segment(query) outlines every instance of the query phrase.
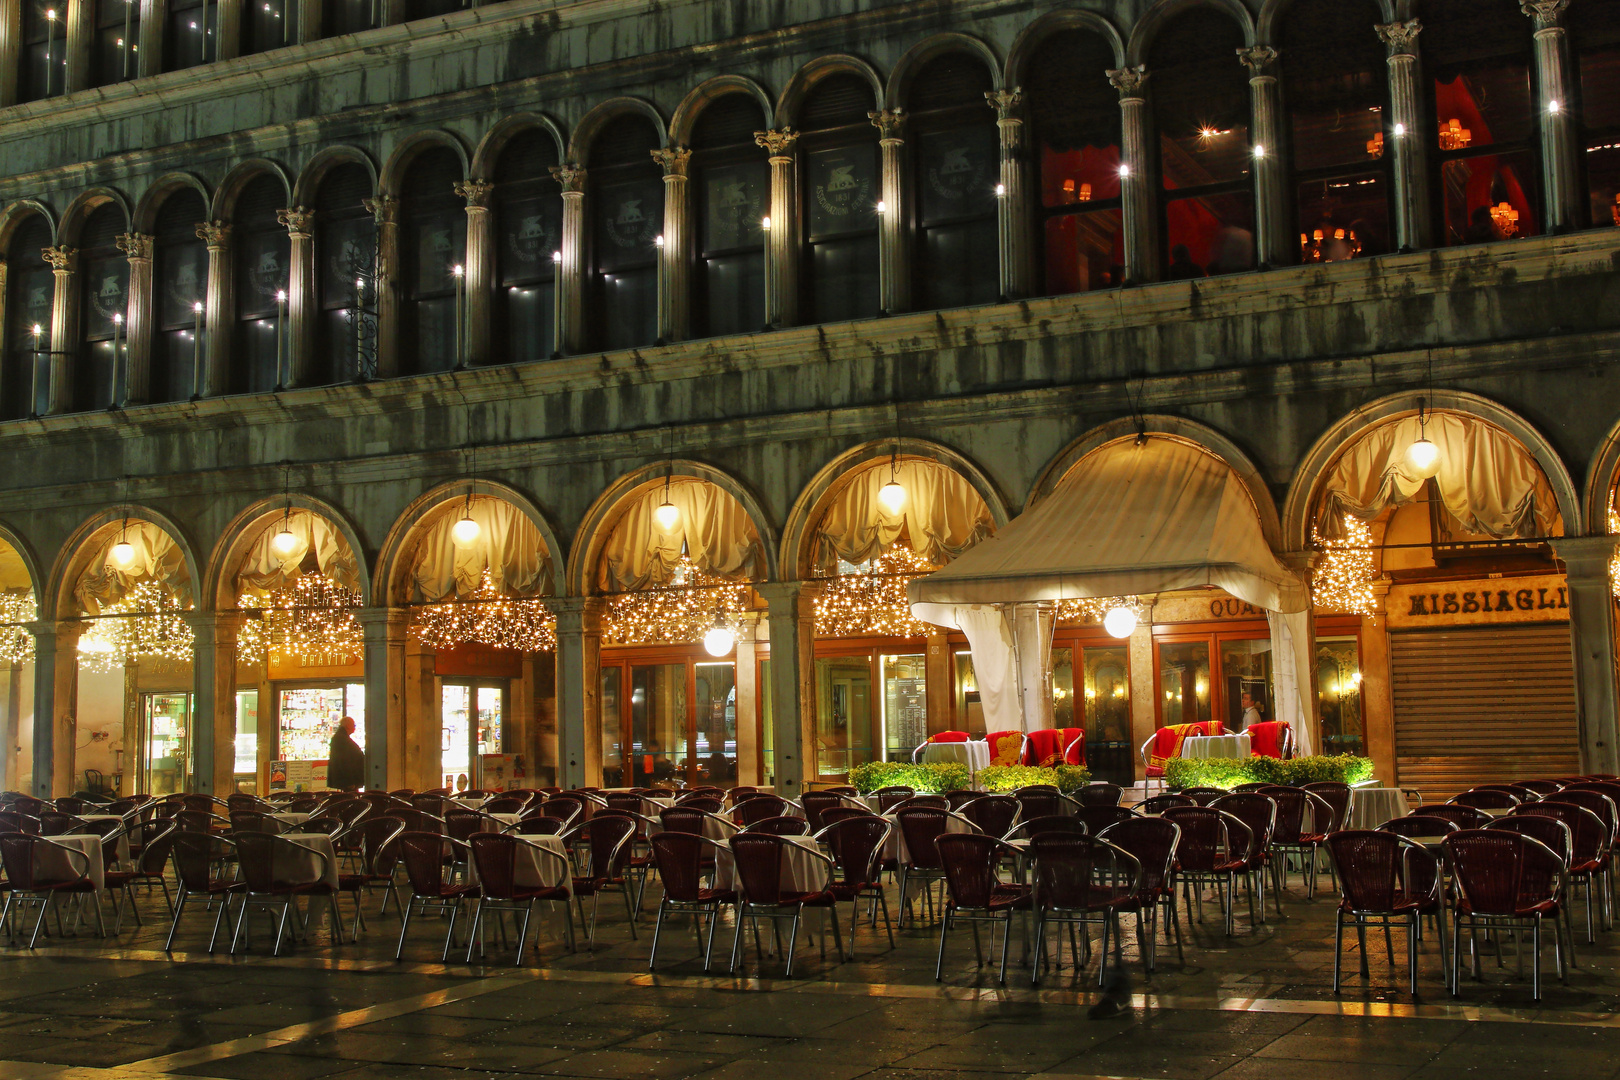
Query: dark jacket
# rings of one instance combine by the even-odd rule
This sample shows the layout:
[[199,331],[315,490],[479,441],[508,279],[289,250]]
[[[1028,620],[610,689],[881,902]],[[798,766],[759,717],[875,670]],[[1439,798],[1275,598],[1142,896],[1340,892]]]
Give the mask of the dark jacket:
[[330,743],[327,776],[327,786],[332,789],[353,790],[365,784],[365,754],[349,734],[340,730],[334,734]]

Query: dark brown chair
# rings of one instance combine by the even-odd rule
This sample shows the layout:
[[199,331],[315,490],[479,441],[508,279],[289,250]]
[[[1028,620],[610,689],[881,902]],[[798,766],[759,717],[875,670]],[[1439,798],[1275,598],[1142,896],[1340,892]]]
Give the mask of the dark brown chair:
[[1476,808],[1482,810],[1510,810],[1517,807],[1523,800],[1512,792],[1501,788],[1481,787],[1460,793],[1449,800],[1449,804]]
[[222,919],[230,928],[230,897],[245,890],[245,882],[215,875],[214,867],[235,855],[235,845],[231,840],[203,832],[187,831],[178,826],[171,836],[171,854],[178,884],[170,930],[165,945],[165,951],[172,951],[175,936],[188,903],[201,903],[205,909],[217,908],[213,930],[209,940],[208,951],[213,953]]
[[637,937],[635,924],[636,912],[632,909],[631,892],[626,869],[637,830],[636,819],[614,813],[596,815],[571,831],[570,838],[582,838],[588,846],[587,874],[573,876],[573,892],[577,902],[587,895],[593,900],[587,932],[587,951],[594,951],[594,939],[601,894],[607,891],[619,891],[623,899],[632,940]]
[[400,906],[395,881],[395,871],[398,865],[396,850],[391,845],[393,840],[407,830],[408,825],[404,818],[388,814],[368,816],[351,830],[351,835],[355,838],[359,870],[339,874],[339,891],[353,896],[356,910],[352,936],[357,939],[364,923],[360,892],[370,892],[378,884],[386,886],[378,914],[385,915],[390,897]]
[[842,796],[824,791],[805,791],[799,800],[812,833],[819,833],[825,826],[822,815],[825,810],[847,806]]
[[[1136,892],[1116,909],[1121,912],[1134,912],[1137,916],[1137,943],[1147,971],[1155,971],[1160,907],[1164,908],[1168,918],[1166,932],[1176,943],[1179,961],[1185,963],[1177,910],[1174,871],[1180,830],[1173,822],[1160,818],[1147,818],[1127,814],[1127,819],[1111,824],[1099,832],[1098,838],[1113,844],[1130,854],[1142,869]],[[1093,807],[1092,809],[1119,809],[1107,807]]]
[[1230,937],[1234,931],[1234,900],[1238,874],[1247,874],[1249,852],[1253,842],[1252,832],[1242,820],[1213,807],[1183,806],[1166,809],[1161,816],[1178,826],[1181,831],[1178,847],[1178,877],[1194,885],[1193,895],[1202,921],[1202,885],[1215,884],[1222,900],[1225,932]]
[[857,928],[860,920],[860,900],[866,897],[874,908],[881,907],[892,951],[895,946],[893,927],[880,878],[886,863],[882,852],[894,827],[881,817],[846,807],[849,814],[828,821],[815,837],[832,852],[839,874],[828,887],[837,903],[849,902],[852,906],[849,958],[854,959]]
[[1513,816],[1547,817],[1560,821],[1571,831],[1571,855],[1566,877],[1569,882],[1579,883],[1584,887],[1588,937],[1588,944],[1595,941],[1593,888],[1599,891],[1599,919],[1612,911],[1609,870],[1611,859],[1608,830],[1599,816],[1588,808],[1573,802],[1565,802],[1561,792],[1547,798],[1518,808]]
[[1411,811],[1411,815],[1440,817],[1453,822],[1463,829],[1482,828],[1492,820],[1490,815],[1486,814],[1480,809],[1459,804],[1432,804],[1420,806]]
[[[1135,901],[1143,889],[1142,867],[1134,855],[1107,841],[1089,836],[1049,834],[1031,839],[1028,854],[1034,859],[1032,904],[1035,916],[1036,953],[1032,973],[1032,986],[1038,982],[1045,955],[1045,931],[1048,923],[1079,925],[1098,923],[1102,928],[1099,956],[1099,985],[1105,985],[1111,929],[1117,962],[1123,963],[1119,914]],[[1077,970],[1084,961],[1071,955]]]
[[[173,915],[174,903],[168,886],[165,871],[178,827],[173,821],[145,821],[129,826],[128,836],[132,865],[129,869],[104,871],[105,887],[116,896],[121,893],[128,900],[131,910],[135,913],[138,925],[142,924],[133,891],[134,886],[141,885],[149,891],[154,885],[162,889],[168,911]],[[121,929],[122,908],[120,906],[114,934]]]
[[1186,794],[1166,793],[1147,798],[1136,806],[1137,812],[1141,814],[1161,814],[1168,809],[1178,807],[1189,807],[1201,805],[1192,797]]
[[1005,984],[1006,964],[1014,912],[1030,910],[1031,891],[1028,885],[1002,882],[997,869],[1004,858],[1018,856],[1017,850],[997,837],[966,833],[945,833],[935,839],[946,887],[947,897],[936,957],[936,982],[942,979],[944,948],[949,929],[958,920],[974,923],[976,953],[979,965],[983,965],[983,955],[978,950],[977,923],[1001,924],[1003,935],[999,980]]
[[1268,870],[1274,879],[1275,887],[1274,902],[1281,916],[1281,881],[1276,875],[1277,860],[1271,857],[1271,847],[1276,828],[1278,807],[1274,799],[1257,790],[1230,794],[1212,802],[1209,807],[1234,815],[1247,826],[1251,834],[1251,843],[1245,859],[1249,891],[1251,926],[1255,917],[1254,896],[1258,888],[1260,924],[1266,921],[1265,902]]
[[[325,899],[330,907],[331,935],[334,944],[342,944],[342,921],[337,905],[337,890],[326,880],[324,871],[312,882],[294,882],[283,879],[276,871],[276,851],[298,850],[300,859],[306,850],[280,835],[258,832],[245,832],[232,835],[244,884],[242,892],[243,906],[237,920],[231,951],[235,952],[247,923],[249,908],[260,907],[279,914],[272,955],[279,955],[289,915],[296,919],[296,902],[299,897]],[[324,866],[328,859],[323,853],[315,852]]]
[[899,809],[891,815],[897,823],[906,852],[899,865],[899,899],[901,910],[899,921],[902,929],[909,925],[910,891],[913,882],[923,883],[925,908],[932,910],[932,887],[935,882],[943,882],[944,873],[935,845],[936,838],[946,833],[951,816],[943,807],[916,806]]
[[[1531,837],[1503,830],[1479,829],[1456,832],[1443,841],[1457,894],[1453,925],[1451,989],[1454,995],[1460,993],[1459,949],[1461,929],[1529,929],[1532,943],[1532,989],[1534,999],[1540,1000],[1540,949],[1543,920],[1553,920],[1556,967],[1561,981],[1566,978],[1560,914],[1563,900],[1564,863],[1558,854]],[[1473,956],[1474,978],[1479,978],[1477,951]]]
[[[476,885],[452,883],[446,879],[445,867],[455,861],[466,862],[465,844],[435,832],[407,831],[397,834],[391,845],[403,864],[412,893],[405,904],[395,960],[402,958],[404,944],[412,916],[417,912],[435,911],[449,916],[441,962],[447,962],[454,939],[455,924],[465,901],[478,895],[479,889]],[[447,848],[460,850],[459,859],[445,857]]]
[[1075,793],[1076,801],[1083,807],[1113,807],[1118,806],[1124,790],[1121,785],[1104,782],[1094,782],[1078,789]]
[[[709,971],[715,934],[723,905],[736,904],[738,894],[733,889],[720,890],[701,886],[706,867],[714,867],[719,845],[696,831],[670,831],[666,824],[666,831],[650,837],[654,860],[664,887],[655,923],[648,970],[654,970],[662,926],[667,916],[674,914],[692,914],[701,929],[701,919],[708,918],[708,935],[699,937],[703,950],[705,972]],[[665,809],[664,815],[672,813],[672,809]]]
[[[786,800],[768,793],[756,793],[751,797],[736,804],[730,814],[731,820],[736,824],[744,827],[767,818],[790,816],[790,811],[795,808]],[[693,808],[695,800],[681,804]]]
[[[467,960],[471,962],[474,946],[482,953],[482,932],[485,914],[489,911],[509,911],[523,915],[514,963],[521,965],[526,946],[528,926],[535,902],[561,903],[566,919],[566,939],[570,952],[574,951],[574,934],[570,892],[567,885],[526,885],[518,883],[517,866],[518,847],[526,842],[511,835],[478,832],[472,835],[468,842],[479,879],[478,903],[469,937]],[[572,869],[566,856],[546,848],[528,845],[545,861],[560,863],[560,877],[566,881]]]
[[105,929],[100,904],[96,900],[96,886],[90,875],[90,858],[80,850],[55,843],[48,837],[24,833],[0,833],[0,863],[6,872],[7,900],[0,910],[0,925],[8,926],[13,906],[38,904],[39,916],[30,935],[28,948],[34,948],[52,902],[68,896],[89,897],[95,907],[98,931],[105,938]]
[[229,819],[232,832],[265,832],[278,835],[287,830],[281,821],[261,811],[245,809],[230,810]]
[[1444,917],[1440,897],[1439,861],[1433,852],[1396,832],[1384,830],[1342,830],[1329,836],[1325,842],[1336,868],[1341,897],[1335,916],[1335,953],[1333,989],[1338,994],[1341,979],[1343,931],[1347,918],[1357,929],[1362,978],[1369,978],[1366,927],[1379,925],[1385,930],[1386,951],[1393,965],[1393,953],[1389,939],[1389,926],[1398,921],[1407,925],[1409,993],[1417,994],[1417,957],[1421,915],[1432,909],[1440,920],[1439,935],[1443,966],[1446,960]]
[[[785,976],[791,979],[798,931],[805,908],[825,909],[831,916],[835,948],[842,959],[843,947],[834,893],[828,889],[795,892],[782,887],[785,839],[776,835],[740,833],[729,839],[738,887],[737,915],[730,970],[735,971],[740,958],[740,949],[745,923],[763,918],[771,921],[773,928],[777,919],[792,917],[792,925],[788,942]],[[804,849],[805,853],[826,862],[831,870],[837,870],[833,860],[819,852]]]
[[1019,802],[1010,796],[992,794],[979,797],[964,805],[958,813],[968,820],[984,834],[997,837],[1005,836],[1011,828],[1021,809]]
[[1107,828],[1120,822],[1139,819],[1140,815],[1136,814],[1124,807],[1116,805],[1082,805],[1073,816],[1075,820],[1084,825],[1086,832],[1091,835],[1100,835]]

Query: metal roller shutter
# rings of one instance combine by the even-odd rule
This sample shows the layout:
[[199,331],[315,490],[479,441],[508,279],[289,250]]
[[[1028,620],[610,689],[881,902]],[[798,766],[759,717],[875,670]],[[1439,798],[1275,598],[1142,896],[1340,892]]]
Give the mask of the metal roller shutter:
[[1390,634],[1397,774],[1400,786],[1419,789],[1428,802],[1441,801],[1476,784],[1579,773],[1579,743],[1571,644],[1567,624],[1403,632]]

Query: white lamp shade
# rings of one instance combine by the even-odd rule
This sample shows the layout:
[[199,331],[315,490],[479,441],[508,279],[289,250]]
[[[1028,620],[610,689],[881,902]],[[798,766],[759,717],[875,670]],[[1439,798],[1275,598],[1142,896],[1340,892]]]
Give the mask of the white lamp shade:
[[469,515],[456,522],[452,529],[452,538],[454,543],[462,547],[469,546],[477,540],[481,533],[481,526]]
[[127,539],[121,539],[110,548],[109,555],[111,560],[117,567],[129,567],[135,560],[135,548]]
[[1103,622],[1104,627],[1108,634],[1117,639],[1127,638],[1133,633],[1138,623],[1137,613],[1126,607],[1113,607],[1106,613]]
[[729,654],[733,649],[735,642],[735,635],[732,630],[723,625],[717,625],[706,632],[703,639],[703,645],[705,650],[709,655],[717,657]]
[[1439,470],[1440,458],[1439,448],[1425,437],[1421,437],[1408,447],[1405,455],[1406,463],[1411,473],[1418,479],[1428,479],[1434,477]]
[[907,493],[904,487],[895,480],[891,481],[882,487],[878,494],[878,500],[881,506],[891,515],[898,515],[906,503]]
[[298,547],[298,539],[296,535],[285,527],[272,538],[271,545],[273,551],[277,554],[283,556],[291,555]]
[[656,508],[653,515],[655,522],[660,529],[666,532],[672,531],[679,525],[681,518],[680,508],[670,502],[665,502]]

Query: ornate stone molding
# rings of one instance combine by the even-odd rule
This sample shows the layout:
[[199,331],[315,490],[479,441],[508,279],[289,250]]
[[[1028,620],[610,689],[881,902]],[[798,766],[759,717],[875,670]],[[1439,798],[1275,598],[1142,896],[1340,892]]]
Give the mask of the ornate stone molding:
[[576,163],[566,163],[551,167],[550,172],[553,178],[561,187],[564,194],[583,194],[587,173],[586,169]]
[[472,179],[456,182],[453,186],[455,193],[463,198],[469,208],[487,208],[494,188],[493,184],[485,180],[479,179]]
[[119,234],[115,242],[118,250],[124,253],[129,260],[134,261],[144,260],[149,261],[153,258],[154,248],[154,237],[147,234],[131,233]]
[[1145,65],[1137,65],[1133,67],[1106,70],[1106,74],[1111,85],[1125,97],[1133,97],[1140,96],[1143,85],[1150,76]]
[[198,225],[195,231],[198,238],[204,241],[207,247],[213,251],[225,247],[231,227],[222,221],[216,220],[211,222],[205,222]]
[[1018,115],[1022,101],[1021,88],[1011,90],[998,90],[985,92],[985,97],[988,105],[996,110],[998,123],[1021,123],[1021,119]]
[[1568,5],[1568,0],[1521,0],[1520,6],[1523,14],[1534,19],[1538,29],[1552,27],[1558,25],[1561,15]]
[[868,117],[873,126],[880,130],[880,143],[897,143],[903,140],[904,124],[908,118],[903,109],[896,108],[869,112]]
[[692,153],[690,147],[680,146],[650,150],[650,155],[658,164],[666,177],[686,178],[689,163]]
[[1409,20],[1377,25],[1376,30],[1381,40],[1398,52],[1409,53],[1414,49],[1417,37],[1423,27],[1418,19]]
[[42,248],[42,256],[55,272],[60,273],[70,272],[76,269],[77,256],[78,252],[75,248],[64,246]]
[[306,238],[313,236],[313,223],[316,211],[305,207],[293,207],[277,211],[277,220],[293,237]]
[[399,205],[399,200],[394,196],[383,194],[372,198],[362,199],[362,206],[373,215],[374,220],[378,225],[393,224],[397,221]]
[[755,132],[755,143],[766,150],[773,160],[780,158],[784,159],[790,156],[792,148],[800,135],[790,127]]
[[1262,45],[1246,48],[1236,49],[1236,54],[1240,62],[1250,71],[1251,77],[1269,74],[1268,69],[1274,65],[1278,57],[1278,51],[1271,47]]

